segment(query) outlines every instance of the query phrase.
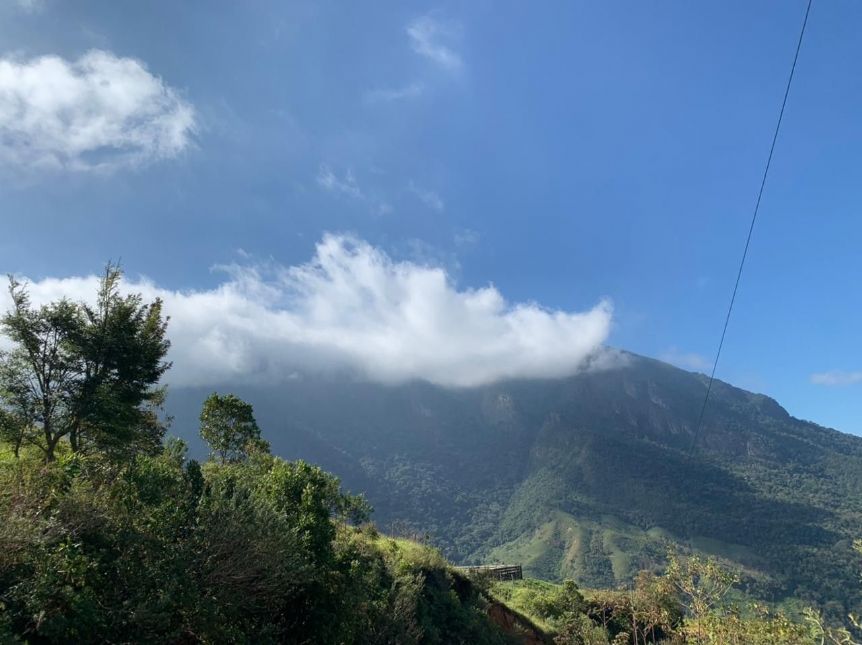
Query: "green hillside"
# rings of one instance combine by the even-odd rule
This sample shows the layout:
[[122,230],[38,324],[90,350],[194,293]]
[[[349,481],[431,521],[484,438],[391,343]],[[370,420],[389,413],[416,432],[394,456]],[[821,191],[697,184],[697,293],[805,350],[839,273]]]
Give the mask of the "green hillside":
[[[700,450],[690,454],[690,416],[703,392],[703,378],[631,355],[612,368],[564,380],[446,391],[418,383],[393,389],[364,383],[293,379],[289,386],[248,393],[260,412],[263,434],[252,403],[232,393],[180,392],[174,407],[182,416],[176,426],[206,443],[207,459],[190,459],[186,443],[165,436],[166,323],[159,302],[119,294],[119,272],[109,270],[101,281],[96,308],[63,300],[34,309],[25,288],[12,282],[13,310],[0,320],[12,349],[0,354],[0,643],[545,643],[568,645],[664,642],[697,645],[851,644],[851,633],[838,625],[856,604],[860,441],[789,417],[774,401],[719,384]],[[626,588],[582,593],[571,578],[559,585],[528,580],[507,587],[455,570],[428,541],[441,545],[458,561],[517,560],[539,577],[573,578],[590,586]],[[337,477],[303,459],[310,458],[343,475],[346,485],[378,505],[378,518],[396,537],[381,536],[363,497],[344,492]],[[804,600],[787,614],[736,601],[750,596]],[[730,562],[701,557],[690,550],[705,551]]]
[[107,643],[111,642],[184,643],[475,643],[500,644],[524,642],[524,634],[545,636],[529,622],[491,598],[451,567],[435,548],[408,540],[380,535],[372,525],[357,527],[344,523],[344,513],[357,500],[338,491],[338,481],[314,466],[260,455],[245,463],[200,465],[185,458],[180,444],[172,443],[159,455],[139,458],[125,469],[98,456],[75,456],[66,451],[53,463],[45,465],[39,453],[27,449],[19,459],[0,441],[0,643]]
[[[690,453],[692,429],[705,393],[706,377],[626,353],[620,366],[560,380],[507,382],[481,388],[447,389],[420,383],[392,387],[342,380],[299,378],[277,388],[238,388],[272,432],[273,451],[286,457],[311,459],[339,475],[351,490],[364,492],[376,509],[376,521],[393,530],[427,535],[457,562],[517,561],[532,575],[554,580],[569,577],[588,587],[613,586],[630,580],[639,569],[662,567],[668,543],[725,558],[745,572],[744,587],[753,595],[770,599],[794,597],[831,605],[836,614],[859,605],[852,541],[862,526],[862,440],[791,417],[772,399],[716,382],[697,447]],[[201,393],[189,390],[172,393],[178,433],[190,422],[191,401],[200,400]]]

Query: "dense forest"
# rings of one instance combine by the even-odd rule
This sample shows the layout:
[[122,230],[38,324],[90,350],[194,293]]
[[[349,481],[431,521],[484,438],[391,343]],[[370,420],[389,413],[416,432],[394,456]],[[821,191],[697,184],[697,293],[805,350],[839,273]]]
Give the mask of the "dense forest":
[[[6,343],[0,366],[0,643],[120,642],[221,643],[526,643],[595,644],[697,643],[702,645],[852,643],[853,618],[845,616],[846,626],[826,619],[818,604],[784,610],[745,601],[738,587],[746,574],[722,561],[668,548],[664,570],[639,572],[629,584],[606,591],[581,589],[571,580],[557,584],[529,580],[505,583],[461,574],[420,536],[386,537],[369,522],[371,510],[365,498],[344,492],[336,477],[302,460],[289,461],[274,455],[249,403],[236,395],[211,393],[199,402],[196,428],[209,453],[205,460],[191,459],[185,442],[167,436],[162,379],[167,370],[167,324],[159,302],[145,303],[140,295],[120,295],[120,269],[108,267],[93,305],[61,300],[38,308],[30,303],[25,285],[12,281],[13,309],[1,319]],[[845,573],[860,588],[855,563]],[[411,503],[423,504],[423,494],[417,490]]]
[[[338,475],[348,489],[364,492],[375,509],[375,519],[384,530],[426,533],[448,558],[459,563],[506,562],[523,564],[528,575],[555,581],[570,579],[587,588],[631,585],[640,570],[662,571],[667,565],[667,546],[724,559],[743,572],[740,584],[751,597],[774,602],[796,599],[823,607],[835,618],[862,612],[857,573],[860,559],[852,547],[862,521],[862,439],[791,417],[775,400],[715,381],[699,442],[692,448],[692,435],[708,379],[655,360],[620,352],[616,365],[562,379],[507,381],[475,388],[443,388],[419,382],[393,386],[308,374],[276,385],[237,387],[236,393],[253,403],[259,420],[272,431],[273,451],[285,457],[307,459]],[[174,428],[197,450],[192,432],[204,390],[174,389],[168,407],[177,419]]]

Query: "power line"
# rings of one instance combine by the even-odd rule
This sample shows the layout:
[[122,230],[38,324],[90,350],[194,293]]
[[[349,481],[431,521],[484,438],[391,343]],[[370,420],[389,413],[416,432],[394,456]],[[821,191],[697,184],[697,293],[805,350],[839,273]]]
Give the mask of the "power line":
[[693,452],[702,429],[702,423],[714,380],[718,362],[721,354],[732,311],[734,305],[758,214],[761,201],[779,133],[798,59],[813,0],[808,0],[806,9],[785,91],[758,193],[735,283],[709,380],[707,389],[692,439],[689,452]]

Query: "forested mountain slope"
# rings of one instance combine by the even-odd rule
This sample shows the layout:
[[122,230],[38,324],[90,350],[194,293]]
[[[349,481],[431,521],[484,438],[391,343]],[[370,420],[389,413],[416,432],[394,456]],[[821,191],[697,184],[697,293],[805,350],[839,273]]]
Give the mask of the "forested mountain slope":
[[[527,573],[552,579],[570,577],[587,586],[610,586],[630,579],[637,570],[662,563],[668,541],[726,558],[743,568],[750,592],[769,598],[797,597],[855,607],[858,568],[850,544],[862,531],[862,439],[793,418],[773,400],[716,381],[697,448],[690,452],[693,429],[706,388],[706,378],[648,358],[627,354],[619,366],[559,380],[505,382],[480,388],[444,389],[421,382],[392,387],[347,380],[299,378],[271,388],[231,388],[252,403],[277,455],[306,458],[339,475],[348,489],[368,495],[380,526],[426,533],[456,562],[513,561],[524,563]],[[174,432],[190,438],[195,432],[200,390],[172,390],[170,408],[176,416]]]

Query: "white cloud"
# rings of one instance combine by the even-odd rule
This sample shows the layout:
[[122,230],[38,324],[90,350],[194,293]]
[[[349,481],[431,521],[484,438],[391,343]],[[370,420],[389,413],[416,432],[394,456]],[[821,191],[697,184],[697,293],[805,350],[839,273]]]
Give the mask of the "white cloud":
[[177,92],[147,70],[143,63],[135,59],[118,57],[108,51],[92,50],[74,62],[55,56],[47,56],[26,60],[8,57],[0,58],[0,161],[20,167],[80,170],[107,170],[175,157],[190,145],[195,126],[195,111]]
[[459,29],[451,24],[439,22],[427,15],[413,20],[406,29],[413,50],[420,55],[451,71],[456,71],[462,68],[463,62],[459,54],[450,47],[446,42],[451,40],[458,35]]
[[684,369],[689,370],[703,372],[707,372],[712,368],[712,363],[706,358],[699,354],[692,352],[685,352],[681,351],[676,348],[671,348],[659,356],[659,360],[663,361]]
[[416,98],[422,95],[425,91],[425,87],[422,83],[414,82],[402,87],[371,90],[365,93],[364,97],[364,101],[369,104],[407,100]]
[[810,381],[814,384],[828,386],[846,386],[862,382],[862,371],[852,371],[832,370],[829,371],[811,374]]
[[445,209],[445,205],[441,197],[436,192],[419,187],[411,180],[407,188],[427,207],[436,211],[441,212]]
[[[286,378],[298,372],[322,369],[349,369],[377,382],[395,383],[418,378],[448,386],[471,386],[511,377],[557,377],[575,373],[589,364],[600,365],[611,320],[611,305],[604,300],[586,312],[551,311],[533,303],[508,303],[494,286],[477,289],[458,289],[442,268],[395,260],[363,241],[330,234],[317,244],[315,256],[306,264],[289,267],[228,267],[228,279],[212,290],[176,291],[161,288],[146,279],[127,283],[127,289],[142,292],[147,298],[162,297],[170,317],[171,359],[175,362],[167,380],[176,385],[211,385]],[[64,295],[77,299],[93,297],[97,281],[95,277],[38,280],[30,286],[34,302],[46,302]],[[0,300],[0,309],[10,306],[5,293]]]

